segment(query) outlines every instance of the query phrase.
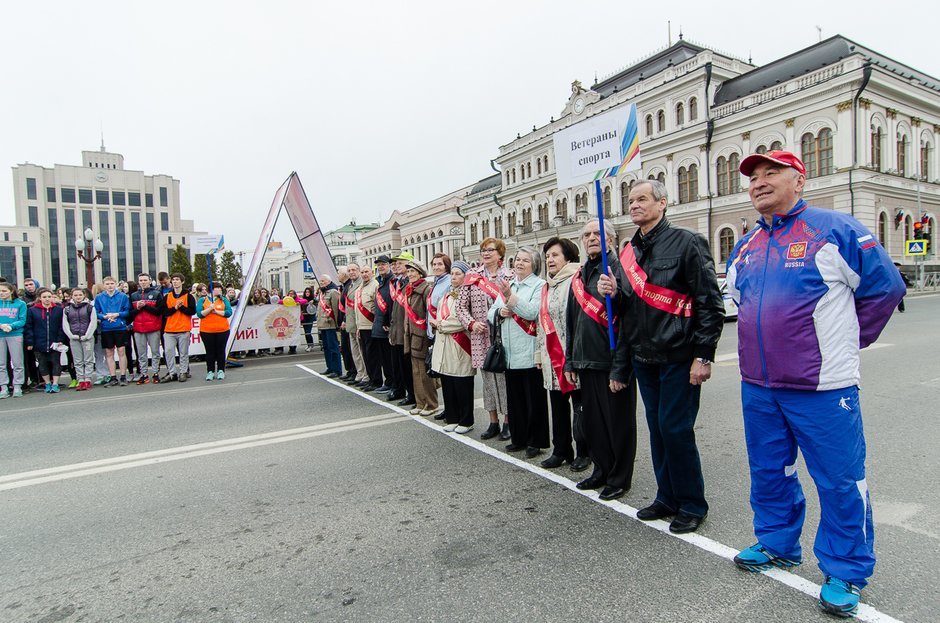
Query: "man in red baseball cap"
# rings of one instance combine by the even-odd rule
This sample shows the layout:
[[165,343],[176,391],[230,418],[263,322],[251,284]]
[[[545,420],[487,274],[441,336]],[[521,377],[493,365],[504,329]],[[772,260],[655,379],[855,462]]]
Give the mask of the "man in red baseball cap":
[[899,272],[877,239],[855,218],[835,210],[810,207],[802,197],[807,172],[801,160],[788,151],[749,155],[740,165],[740,172],[750,177],[749,196],[760,217],[755,228],[738,241],[727,263],[728,291],[739,306],[738,335],[744,425],[751,480],[751,502],[756,543],[738,553],[733,562],[749,571],[794,567],[802,562],[800,538],[807,504],[797,475],[797,451],[801,451],[819,496],[821,510],[814,551],[824,578],[818,604],[827,613],[849,617],[857,611],[860,595],[875,567],[874,529],[865,470],[865,443],[859,399],[859,350],[877,339],[905,291]]

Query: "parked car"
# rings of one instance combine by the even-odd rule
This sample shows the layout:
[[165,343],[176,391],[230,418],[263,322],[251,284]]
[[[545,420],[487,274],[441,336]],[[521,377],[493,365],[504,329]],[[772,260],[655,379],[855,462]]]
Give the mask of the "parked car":
[[725,277],[719,277],[718,281],[724,304],[725,312],[725,319],[737,319],[738,313],[738,306],[732,299],[728,291],[728,285]]

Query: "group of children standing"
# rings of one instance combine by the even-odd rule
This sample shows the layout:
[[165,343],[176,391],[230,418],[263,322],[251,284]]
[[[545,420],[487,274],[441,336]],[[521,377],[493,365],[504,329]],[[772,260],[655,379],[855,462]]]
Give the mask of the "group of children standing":
[[[149,274],[138,275],[138,289],[129,296],[118,288],[116,279],[107,275],[102,281],[103,290],[91,301],[91,293],[82,288],[73,288],[67,300],[56,301],[53,292],[46,288],[37,288],[20,298],[13,283],[0,282],[0,399],[22,396],[25,382],[24,361],[33,358],[47,393],[58,393],[62,359],[70,352],[74,367],[74,387],[80,391],[90,390],[96,369],[96,358],[102,356],[108,368],[106,387],[126,386],[131,337],[137,351],[139,374],[136,381],[139,385],[169,381],[184,382],[190,377],[189,354],[193,315],[200,319],[200,335],[206,349],[207,381],[225,379],[225,351],[232,308],[220,285],[215,285],[210,295],[204,286],[197,286],[195,293],[183,289],[183,275],[160,275],[161,284],[154,284]],[[167,377],[160,378],[161,342],[168,371]],[[96,356],[96,335],[100,354]]]

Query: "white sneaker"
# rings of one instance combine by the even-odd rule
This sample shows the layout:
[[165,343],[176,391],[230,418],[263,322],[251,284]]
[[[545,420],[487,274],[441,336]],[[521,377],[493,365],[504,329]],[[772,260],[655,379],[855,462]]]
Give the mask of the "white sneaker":
[[457,424],[448,424],[443,427],[443,431],[448,432],[454,432],[457,427]]
[[425,417],[434,415],[438,413],[438,409],[425,409],[419,411],[420,416],[425,416]]
[[309,345],[305,347],[305,352],[311,352],[312,348]]
[[464,426],[460,425],[462,426],[457,426],[454,431],[458,434],[466,434],[472,430],[473,426],[472,425],[468,427]]
[[0,390],[0,399],[5,399],[10,397],[11,395],[7,390],[5,387],[1,389]]
[[414,408],[409,411],[409,413],[412,415],[418,415],[422,413],[422,409],[418,408]]

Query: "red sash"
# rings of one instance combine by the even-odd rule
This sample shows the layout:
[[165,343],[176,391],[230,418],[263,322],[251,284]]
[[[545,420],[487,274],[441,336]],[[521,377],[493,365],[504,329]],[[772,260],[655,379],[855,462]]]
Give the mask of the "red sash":
[[393,281],[390,285],[390,294],[394,302],[395,302],[401,306],[404,307],[406,303],[406,298],[403,291],[400,287],[397,281]]
[[524,319],[513,312],[512,317],[519,327],[521,327],[529,336],[535,336],[537,332],[537,326],[535,320],[528,320]]
[[546,283],[541,294],[540,317],[541,324],[545,334],[545,341],[552,368],[557,378],[561,392],[566,394],[578,388],[569,382],[564,375],[565,355],[564,351],[548,309],[548,299],[549,287]]
[[427,327],[427,322],[425,318],[419,318],[417,314],[409,304],[408,299],[414,290],[414,287],[424,283],[424,279],[420,279],[413,283],[409,283],[404,292],[404,302],[403,306],[409,319],[416,328],[425,332]]
[[430,317],[436,317],[437,313],[437,308],[433,306],[432,301],[432,296],[434,288],[430,287],[428,293],[426,300],[427,315],[430,319]]
[[[464,331],[460,331],[460,332],[449,334],[460,347],[466,352],[468,356],[471,355],[471,343],[469,335]],[[441,320],[444,320],[450,317],[449,299],[450,295],[446,294],[441,304]]]
[[374,319],[374,313],[369,310],[363,305],[361,296],[362,292],[361,286],[355,293],[355,301],[356,309],[371,323]]
[[380,290],[377,290],[375,298],[376,304],[384,315],[387,311],[388,307],[388,303],[386,302],[384,298],[381,294]]
[[494,301],[501,298],[501,292],[498,286],[492,281],[479,274],[471,274],[466,276],[464,283],[465,286],[471,286],[475,285]]
[[346,313],[347,305],[352,305],[352,300],[348,299],[340,292],[338,304],[339,311],[344,314]]
[[636,294],[643,302],[652,307],[679,316],[692,317],[692,297],[663,287],[648,283],[648,276],[638,264],[631,244],[627,244],[621,253],[620,260],[632,288]]
[[324,314],[326,314],[328,318],[333,319],[334,317],[334,313],[332,309],[327,300],[328,296],[326,292],[321,293],[319,305]]
[[608,326],[608,321],[605,303],[595,298],[586,291],[584,284],[581,278],[581,269],[572,277],[572,282],[571,287],[577,301],[583,312],[592,319],[606,329]]

